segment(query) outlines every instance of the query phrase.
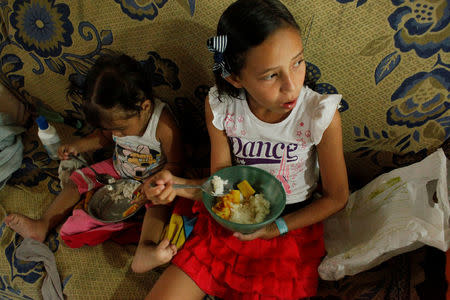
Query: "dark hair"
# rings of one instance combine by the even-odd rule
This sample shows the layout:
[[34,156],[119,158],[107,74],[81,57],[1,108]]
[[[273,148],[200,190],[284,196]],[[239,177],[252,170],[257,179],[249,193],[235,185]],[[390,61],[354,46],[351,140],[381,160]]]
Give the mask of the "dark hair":
[[[224,54],[225,65],[228,71],[238,76],[245,63],[246,54],[248,50],[263,43],[267,37],[279,28],[291,26],[300,32],[300,28],[295,19],[283,3],[277,0],[238,0],[232,4],[225,10],[220,19],[217,28],[217,35],[227,35],[227,45]],[[235,88],[224,79],[221,75],[221,69],[214,72],[216,84],[220,95],[227,94],[236,97],[240,94],[240,90]]]
[[151,73],[139,62],[135,59],[125,54],[114,52],[110,52],[99,57],[91,68],[87,73],[85,80],[81,83],[74,78],[70,80],[69,92],[67,93],[72,95],[77,94],[82,98],[82,110],[85,115],[86,121],[95,127],[101,127],[101,123],[113,119],[113,116],[105,115],[105,109],[117,108],[123,111],[129,116],[137,115],[141,110],[140,104],[147,99],[152,101],[153,97],[152,90]]

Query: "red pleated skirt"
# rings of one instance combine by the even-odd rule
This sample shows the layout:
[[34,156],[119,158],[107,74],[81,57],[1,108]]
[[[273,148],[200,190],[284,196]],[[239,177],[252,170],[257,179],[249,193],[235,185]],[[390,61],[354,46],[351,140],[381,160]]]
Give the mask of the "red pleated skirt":
[[224,228],[212,219],[201,201],[195,203],[193,210],[198,213],[198,218],[192,233],[189,237],[184,246],[173,259],[172,263],[184,271],[205,293],[225,299],[265,300],[272,299],[298,299],[314,296],[317,290],[318,280],[318,266],[325,253],[322,223],[291,231],[285,235],[268,240],[260,239],[243,242],[232,236],[233,232]]

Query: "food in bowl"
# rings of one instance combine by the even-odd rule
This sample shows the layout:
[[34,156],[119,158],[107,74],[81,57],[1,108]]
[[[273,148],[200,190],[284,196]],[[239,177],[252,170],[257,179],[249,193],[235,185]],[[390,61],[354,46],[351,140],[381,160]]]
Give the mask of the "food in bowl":
[[110,189],[110,195],[109,195],[112,200],[116,202],[123,199],[123,198],[130,199],[130,202],[131,201],[133,194],[136,189],[140,184],[140,182],[134,181],[124,181],[117,183],[111,191]]
[[139,208],[139,204],[135,203],[134,204],[130,206],[127,210],[122,213],[122,217],[124,217],[124,218],[132,214]]
[[213,191],[215,195],[220,195],[224,193],[224,187],[228,182],[227,180],[223,180],[220,176],[213,176],[212,180],[211,181],[213,187]]
[[108,189],[108,184],[100,188],[93,193],[92,197],[88,203],[87,208],[88,213],[94,218],[100,221],[109,223],[122,221],[134,215],[139,210],[142,205],[137,206],[131,203],[134,193],[138,193],[140,191],[135,190],[141,183],[133,179],[119,179],[111,185],[112,189]]
[[233,190],[228,194],[221,197],[217,197],[217,202],[211,209],[219,216],[224,219],[235,223],[244,224],[254,224],[263,222],[265,218],[270,212],[270,202],[264,198],[264,194],[256,194],[254,189],[253,189],[246,179],[237,185],[238,190]]
[[213,195],[203,191],[202,196],[202,200],[205,207],[213,219],[223,227],[233,232],[239,232],[245,234],[254,232],[275,221],[281,214],[286,204],[286,194],[280,181],[274,176],[268,172],[259,168],[245,165],[237,165],[220,169],[210,177],[217,176],[228,180],[230,186],[235,187],[244,180],[249,181],[256,192],[264,195],[264,198],[270,202],[270,213],[265,218],[263,222],[252,224],[240,224],[224,219],[216,214],[212,209],[218,200],[217,196],[213,196]]

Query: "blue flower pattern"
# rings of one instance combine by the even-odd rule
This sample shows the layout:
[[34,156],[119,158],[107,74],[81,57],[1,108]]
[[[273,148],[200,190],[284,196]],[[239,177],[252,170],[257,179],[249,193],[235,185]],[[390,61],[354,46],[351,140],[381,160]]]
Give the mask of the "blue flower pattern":
[[437,53],[441,50],[447,52],[450,50],[450,1],[417,1],[411,0],[407,1],[393,0],[392,3],[398,7],[388,18],[389,24],[396,32],[394,36],[395,45],[401,52],[407,52],[413,49],[419,57],[424,58],[430,57]]
[[73,28],[72,24],[68,18],[70,12],[68,6],[62,3],[55,5],[53,0],[48,1],[16,0],[13,5],[13,12],[10,17],[11,25],[16,29],[15,38],[18,43],[27,51],[34,52],[42,57],[57,56],[61,53],[63,46],[68,46],[72,45],[71,35],[73,32]]
[[[17,249],[20,245],[22,238],[19,234],[14,233],[12,238],[8,245],[5,248],[5,252],[4,254],[10,266],[10,273],[0,276],[0,299],[33,299],[25,294],[13,287],[12,283],[15,278],[20,278],[27,283],[32,284],[42,279],[45,274],[44,266],[42,262],[28,262],[17,259],[15,254]],[[53,232],[47,237],[48,246],[52,252],[56,252],[59,246],[58,235]],[[5,223],[0,224],[0,238],[5,239],[4,235],[6,227]]]
[[[437,68],[429,72],[421,72],[413,75],[405,80],[392,96],[391,101],[398,103],[387,110],[387,123],[390,125],[404,125],[410,128],[420,127],[428,123],[429,125],[424,127],[424,131],[425,137],[443,140],[447,139],[450,135],[449,115],[450,103],[449,91],[450,89],[450,72],[443,68]],[[416,130],[414,140],[419,141],[420,135]]]
[[[334,86],[329,83],[318,83],[319,79],[320,79],[321,75],[320,69],[315,65],[307,61],[306,66],[306,72],[307,72],[305,80],[305,85],[306,85],[315,91],[321,94],[338,94],[337,90]],[[348,102],[343,99],[341,99],[339,111],[342,112],[346,111],[349,107]]]
[[[413,143],[418,144],[426,139],[445,141],[450,135],[450,94],[450,65],[442,61],[441,53],[450,51],[450,1],[442,1],[392,0],[392,4],[397,7],[387,18],[390,27],[395,31],[393,35],[394,45],[397,49],[383,58],[377,66],[374,73],[375,83],[378,84],[393,72],[400,64],[402,60],[402,54],[413,50],[417,56],[424,59],[437,55],[436,62],[429,72],[421,72],[408,76],[393,93],[391,99],[393,105],[386,112],[386,123],[391,126],[403,126],[410,129],[410,133],[404,133],[399,136],[393,136],[394,132],[370,130],[366,125],[364,128],[354,127],[355,141],[362,144],[356,151],[362,156],[371,155],[374,161],[379,151],[375,150],[377,143],[384,144],[389,141],[406,157],[412,155],[412,151],[406,152]],[[383,50],[387,45],[385,37],[368,43],[373,46],[363,50],[361,55],[372,56]],[[353,2],[353,0],[336,0],[342,4]]]
[[113,36],[111,30],[103,30],[99,32],[90,22],[80,22],[78,26],[78,33],[83,40],[88,41],[94,40],[97,44],[94,50],[87,54],[81,55],[64,52],[64,48],[68,47],[72,45],[72,36],[74,29],[69,17],[70,13],[69,7],[63,3],[55,4],[53,0],[16,0],[13,5],[13,10],[5,5],[0,7],[4,14],[6,14],[11,11],[10,20],[12,27],[16,29],[14,36],[15,40],[5,39],[4,43],[0,45],[0,54],[6,45],[12,45],[27,51],[31,58],[35,60],[37,67],[32,69],[35,74],[39,75],[44,73],[46,67],[51,71],[61,75],[65,75],[67,68],[70,67],[76,70],[83,69],[84,65],[100,54],[104,47],[113,43]]
[[[450,89],[450,72],[442,68],[438,68],[430,72],[420,72],[406,79],[400,87],[392,95],[391,102],[401,102],[390,108],[387,113],[387,122],[391,125],[405,125],[411,128],[420,126],[431,120],[437,119],[449,110],[450,106],[450,102],[448,98],[448,92]],[[412,93],[409,92],[418,89],[420,92]]]
[[[166,4],[167,0],[149,0],[145,1],[131,0],[115,0],[121,7],[123,12],[133,19],[141,21],[145,19],[152,20],[158,15],[158,9],[162,8]],[[192,10],[192,4],[191,7]]]

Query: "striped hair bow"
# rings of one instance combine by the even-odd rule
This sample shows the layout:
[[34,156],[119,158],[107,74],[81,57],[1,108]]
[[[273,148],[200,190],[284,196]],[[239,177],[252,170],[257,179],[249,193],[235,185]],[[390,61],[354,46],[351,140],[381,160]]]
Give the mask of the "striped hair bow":
[[216,36],[212,37],[207,40],[207,44],[208,50],[214,53],[214,60],[213,71],[221,70],[221,74],[223,78],[230,76],[230,72],[226,69],[225,62],[223,54],[226,48],[227,44],[227,36],[225,35],[219,35],[221,36]]

